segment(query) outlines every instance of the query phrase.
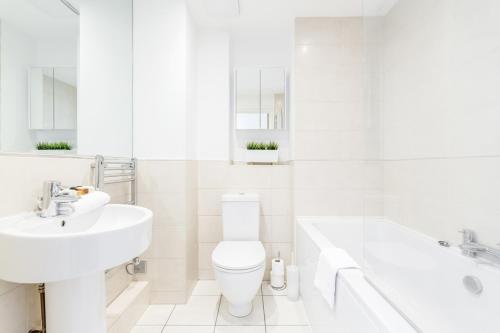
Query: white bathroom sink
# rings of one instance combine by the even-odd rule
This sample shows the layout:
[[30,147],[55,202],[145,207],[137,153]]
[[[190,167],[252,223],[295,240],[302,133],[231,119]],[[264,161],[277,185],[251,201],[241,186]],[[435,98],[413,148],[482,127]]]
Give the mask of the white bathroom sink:
[[20,283],[41,283],[54,282],[78,278],[94,273],[101,272],[121,264],[143,253],[151,243],[152,235],[152,211],[136,206],[109,204],[85,214],[77,216],[42,218],[34,213],[23,214],[0,219],[0,279]]

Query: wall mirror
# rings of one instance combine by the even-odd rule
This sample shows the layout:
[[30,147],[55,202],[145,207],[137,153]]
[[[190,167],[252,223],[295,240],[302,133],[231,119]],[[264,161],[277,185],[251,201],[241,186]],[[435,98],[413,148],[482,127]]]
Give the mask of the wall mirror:
[[[0,152],[45,153],[61,154],[66,153],[85,155],[132,156],[132,29],[133,23],[132,0],[0,0]],[[61,143],[68,145],[39,145],[39,143]]]
[[287,105],[286,82],[286,72],[284,68],[240,68],[235,71],[235,117],[236,129],[241,130],[279,130],[286,129],[286,109]]

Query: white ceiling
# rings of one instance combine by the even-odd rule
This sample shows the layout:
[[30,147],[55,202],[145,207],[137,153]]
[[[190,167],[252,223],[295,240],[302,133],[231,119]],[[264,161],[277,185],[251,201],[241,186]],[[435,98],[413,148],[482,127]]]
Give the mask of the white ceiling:
[[72,12],[58,0],[0,0],[0,19],[6,23],[31,36],[36,39],[58,37],[65,38],[72,38],[77,36],[78,32],[78,16]]
[[[187,0],[189,6],[195,20],[200,26],[226,28],[233,31],[264,30],[272,31],[281,30],[290,30],[296,17],[343,17],[384,15],[398,0]],[[234,9],[239,7],[239,16]]]
[[[224,28],[234,33],[278,33],[293,30],[293,22],[295,17],[338,17],[383,15],[399,0],[186,0],[197,24],[201,26]],[[0,0],[0,18],[6,22],[13,25],[20,30],[36,38],[47,36],[71,37],[76,35],[78,30],[78,17],[62,4],[60,0]],[[83,0],[69,0],[77,9]]]

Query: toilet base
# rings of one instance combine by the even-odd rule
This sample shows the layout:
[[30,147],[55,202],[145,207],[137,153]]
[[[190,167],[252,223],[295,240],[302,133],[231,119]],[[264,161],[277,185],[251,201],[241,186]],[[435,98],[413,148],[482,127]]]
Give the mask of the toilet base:
[[252,302],[245,304],[232,305],[234,304],[229,304],[228,310],[231,315],[235,317],[245,317],[249,315],[252,312],[253,308]]

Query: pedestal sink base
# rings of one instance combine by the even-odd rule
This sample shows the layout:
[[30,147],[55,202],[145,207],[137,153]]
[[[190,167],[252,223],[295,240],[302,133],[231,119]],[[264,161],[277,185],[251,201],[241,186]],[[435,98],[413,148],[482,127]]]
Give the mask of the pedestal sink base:
[[46,301],[47,332],[54,333],[106,333],[106,327],[105,272],[98,272],[75,279],[49,283],[45,283]]

